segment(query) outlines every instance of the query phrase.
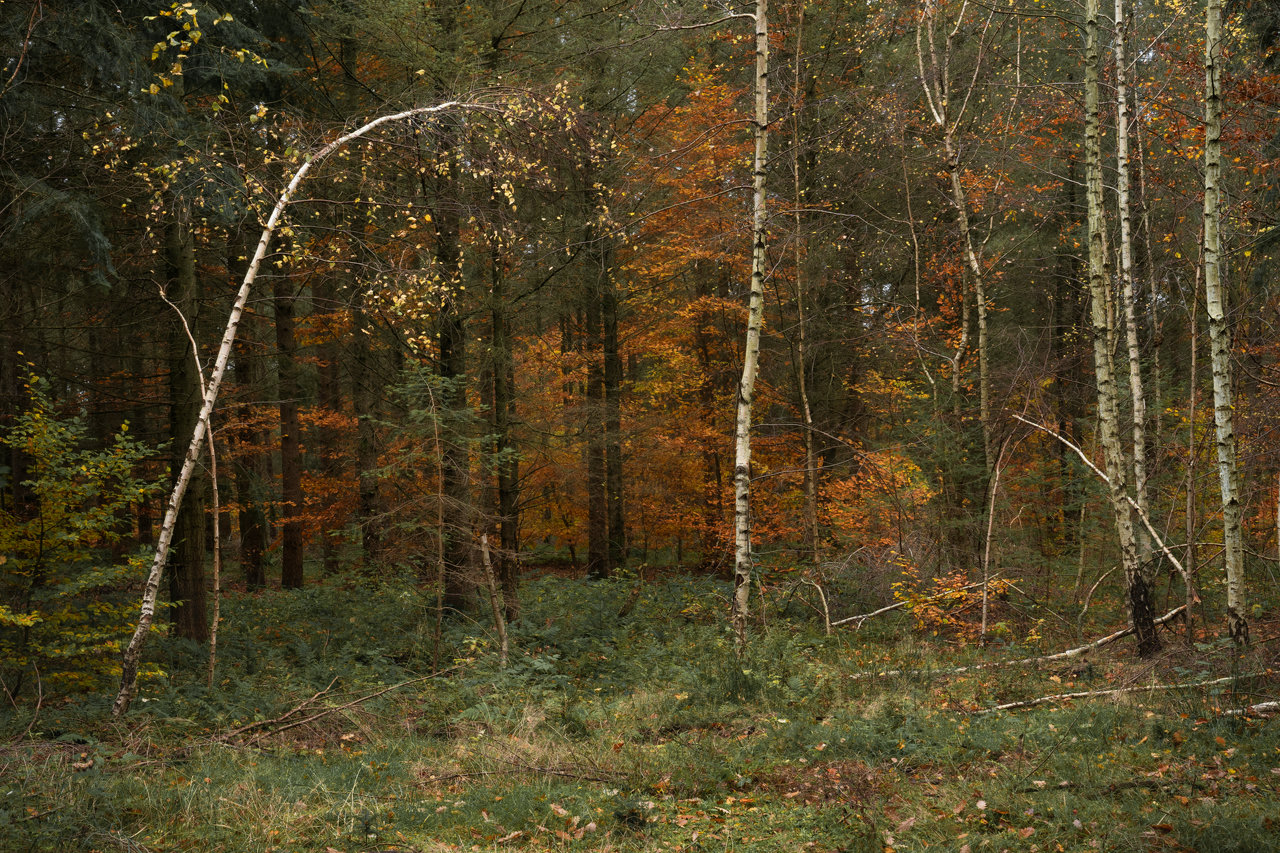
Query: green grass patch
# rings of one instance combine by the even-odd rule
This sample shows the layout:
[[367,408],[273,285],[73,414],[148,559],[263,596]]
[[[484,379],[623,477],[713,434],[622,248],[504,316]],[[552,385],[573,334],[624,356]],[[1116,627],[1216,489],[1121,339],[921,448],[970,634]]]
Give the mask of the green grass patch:
[[[484,622],[449,621],[436,647],[432,603],[409,586],[340,579],[299,592],[234,596],[227,603],[218,683],[212,691],[199,683],[199,651],[157,641],[155,664],[170,675],[149,682],[125,724],[106,723],[106,698],[10,712],[0,753],[0,849],[18,851],[427,851],[460,850],[776,851],[991,850],[995,851],[1262,850],[1280,847],[1280,729],[1270,721],[1222,714],[1275,690],[1263,679],[1217,689],[1142,693],[990,714],[974,710],[1019,698],[1252,670],[1224,649],[1194,649],[1142,666],[1124,649],[1081,666],[939,675],[939,668],[1020,653],[957,649],[911,637],[902,619],[860,633],[825,636],[812,621],[772,619],[743,660],[736,659],[720,613],[728,589],[713,581],[684,579],[648,586],[628,617],[615,616],[630,585],[551,578],[526,584],[524,619],[511,629],[512,660],[502,669]],[[451,671],[363,701],[381,688],[428,674],[433,660]]]

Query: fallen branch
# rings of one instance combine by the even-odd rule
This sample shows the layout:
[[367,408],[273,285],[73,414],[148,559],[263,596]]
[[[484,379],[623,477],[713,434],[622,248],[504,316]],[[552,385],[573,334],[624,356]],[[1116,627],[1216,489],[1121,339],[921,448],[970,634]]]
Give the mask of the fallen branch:
[[218,736],[214,738],[214,742],[226,743],[248,731],[275,726],[279,727],[253,735],[247,743],[253,743],[270,734],[275,734],[314,722],[332,714],[349,709],[398,689],[435,678],[457,669],[453,668],[432,674],[418,677],[372,691],[343,704],[321,709],[301,719],[290,720],[296,715],[305,711],[317,701],[328,694],[337,680],[337,677],[325,688],[284,714],[270,720],[254,722]]
[[1202,682],[1181,683],[1166,685],[1152,684],[1133,687],[1066,693],[1007,703],[980,710],[974,713],[984,714],[1000,711],[1033,707],[1045,704],[1052,704],[1082,698],[1110,697],[1117,698],[1125,694],[1209,687],[1221,684],[1235,682],[1240,679],[1256,677],[1261,673],[1256,673],[1248,675],[1229,676]]
[[1223,716],[1245,716],[1251,714],[1267,715],[1273,712],[1280,712],[1280,701],[1268,701],[1254,704],[1242,709],[1230,709],[1223,712]]
[[[952,675],[998,668],[1035,665],[1073,658],[1103,647],[1127,636],[1134,631],[1131,626],[1084,645],[1047,655],[1010,661],[999,661],[938,670],[894,670],[875,672],[858,673],[851,676],[854,680],[871,677],[891,677],[905,675]],[[1153,622],[1157,627],[1173,619],[1186,609],[1185,603],[1175,608]]]

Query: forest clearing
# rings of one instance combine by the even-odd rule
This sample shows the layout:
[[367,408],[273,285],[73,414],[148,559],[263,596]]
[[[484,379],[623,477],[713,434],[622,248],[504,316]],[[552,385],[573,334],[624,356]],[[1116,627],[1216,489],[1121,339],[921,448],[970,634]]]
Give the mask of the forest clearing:
[[0,851],[77,851],[814,850],[1204,851],[1280,849],[1280,584],[1280,290],[1280,8],[1271,0],[873,0],[716,0],[9,0],[0,6]]
[[[459,620],[444,632],[449,653],[433,678],[431,631],[421,632],[423,602],[412,587],[327,581],[304,590],[229,596],[218,684],[176,677],[202,667],[196,647],[173,644],[163,665],[174,673],[141,690],[139,707],[123,725],[107,723],[108,697],[8,715],[0,762],[5,791],[0,846],[12,851],[317,851],[575,850],[662,851],[1107,850],[1263,851],[1280,839],[1280,736],[1274,719],[1246,711],[1277,693],[1268,652],[1240,656],[1229,642],[1186,644],[1171,627],[1165,654],[1148,663],[1114,647],[1055,663],[948,674],[946,668],[1007,662],[1044,651],[1045,644],[1011,636],[986,651],[920,633],[900,611],[828,636],[781,588],[740,665],[724,620],[730,586],[723,581],[675,577],[645,585],[628,616],[617,616],[634,590],[634,578],[587,582],[550,575],[525,585],[525,616],[511,630],[509,664],[500,667],[492,626]],[[1134,691],[992,712],[1006,702],[1114,689]],[[1225,671],[1236,675],[1217,685],[1148,689],[1210,680]],[[1258,623],[1259,636],[1274,635],[1274,622]]]

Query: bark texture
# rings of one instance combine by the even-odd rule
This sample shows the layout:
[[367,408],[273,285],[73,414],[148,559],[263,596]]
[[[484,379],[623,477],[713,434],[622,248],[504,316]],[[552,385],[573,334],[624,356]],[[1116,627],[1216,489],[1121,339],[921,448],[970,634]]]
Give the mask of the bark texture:
[[1249,642],[1249,629],[1245,610],[1242,514],[1235,434],[1230,332],[1227,315],[1226,293],[1222,278],[1221,206],[1220,187],[1222,160],[1221,144],[1222,100],[1220,80],[1221,64],[1222,14],[1221,0],[1209,0],[1206,12],[1205,97],[1204,272],[1210,343],[1210,357],[1214,396],[1215,431],[1223,518],[1228,632],[1237,644],[1243,645]]
[[768,100],[769,36],[766,0],[756,0],[754,17],[756,57],[754,87],[753,215],[752,222],[753,245],[748,314],[742,374],[738,390],[735,421],[734,510],[735,547],[734,580],[731,620],[738,654],[743,654],[746,646],[746,632],[753,565],[751,546],[751,510],[750,499],[752,406],[756,381],[763,318],[764,284],[766,273],[766,187],[768,140]]
[[1137,638],[1139,656],[1150,657],[1161,649],[1155,628],[1148,587],[1141,571],[1131,510],[1127,497],[1126,468],[1119,430],[1118,398],[1112,349],[1115,326],[1114,301],[1111,297],[1105,243],[1105,221],[1101,148],[1099,60],[1099,0],[1087,0],[1085,27],[1085,104],[1086,110],[1085,149],[1089,287],[1095,375],[1097,389],[1099,430],[1110,496],[1125,577],[1129,617]]

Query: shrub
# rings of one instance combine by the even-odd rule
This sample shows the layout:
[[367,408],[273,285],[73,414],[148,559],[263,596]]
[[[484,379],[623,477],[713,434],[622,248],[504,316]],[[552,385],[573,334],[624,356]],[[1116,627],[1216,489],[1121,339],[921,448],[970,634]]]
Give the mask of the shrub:
[[119,654],[137,607],[120,590],[127,579],[145,573],[145,553],[113,559],[112,548],[123,542],[129,510],[160,487],[135,473],[150,451],[128,435],[127,423],[103,449],[87,449],[87,428],[81,417],[66,418],[54,411],[46,382],[32,376],[27,383],[31,404],[1,440],[30,458],[30,477],[22,483],[31,499],[0,506],[0,666],[0,678],[9,695],[15,698],[39,679],[44,691],[67,692],[94,690],[119,673]]

